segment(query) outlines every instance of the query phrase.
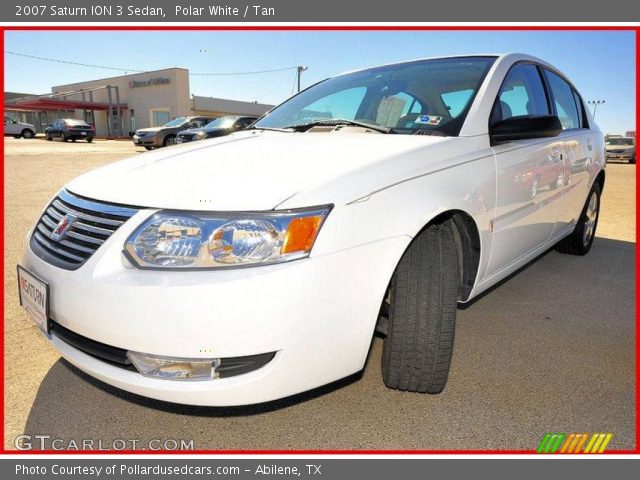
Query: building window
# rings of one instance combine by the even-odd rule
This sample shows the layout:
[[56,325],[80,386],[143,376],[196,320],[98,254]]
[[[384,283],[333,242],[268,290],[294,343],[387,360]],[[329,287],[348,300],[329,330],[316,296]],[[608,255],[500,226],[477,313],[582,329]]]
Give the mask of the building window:
[[152,126],[161,126],[167,123],[171,120],[170,113],[168,109],[161,109],[163,110],[155,109],[151,109],[151,120]]

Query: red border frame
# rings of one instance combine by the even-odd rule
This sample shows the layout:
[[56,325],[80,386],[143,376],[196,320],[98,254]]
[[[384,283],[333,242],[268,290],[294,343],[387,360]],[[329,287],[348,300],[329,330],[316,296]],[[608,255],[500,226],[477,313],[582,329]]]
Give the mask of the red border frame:
[[[243,26],[220,25],[210,26],[144,26],[138,25],[106,26],[102,25],[90,26],[0,26],[0,59],[4,70],[4,31],[125,31],[129,30],[144,31],[184,30],[233,31],[620,31],[634,31],[636,35],[636,132],[640,119],[640,98],[638,84],[640,76],[640,64],[637,60],[640,50],[640,26],[511,26],[503,25],[471,26],[388,26],[384,25],[358,26],[351,25],[328,26],[271,26],[254,24]],[[495,454],[503,455],[514,454],[535,454],[535,450],[285,450],[227,450],[153,451],[146,450],[98,451],[41,450],[37,451],[6,450],[4,446],[5,438],[5,387],[4,380],[0,383],[0,416],[2,420],[0,431],[3,443],[0,449],[0,455],[62,455],[66,454],[81,455],[202,455],[210,454],[239,455],[413,455],[436,454],[440,455]],[[636,374],[636,447],[632,450],[620,450],[608,451],[604,455],[640,454],[640,420],[638,413],[640,390],[640,373],[638,369],[640,326],[636,307],[636,354],[635,358]],[[2,308],[0,324],[3,335],[3,340],[0,344],[0,365],[4,374],[4,336],[5,319],[4,288],[0,296]],[[4,208],[4,138],[0,146],[2,157],[3,174],[0,178],[0,189],[1,201]],[[639,235],[636,230],[636,287],[640,271],[638,240]],[[4,241],[5,229],[3,208],[2,215],[3,222],[0,228],[0,245],[4,253]],[[0,101],[4,106],[4,75],[0,75]],[[640,172],[636,166],[636,186],[640,178]],[[0,264],[4,272],[5,258],[3,254]],[[640,212],[636,209],[636,226],[640,217]],[[640,202],[636,193],[636,207]],[[638,299],[638,293],[636,288],[636,306]]]

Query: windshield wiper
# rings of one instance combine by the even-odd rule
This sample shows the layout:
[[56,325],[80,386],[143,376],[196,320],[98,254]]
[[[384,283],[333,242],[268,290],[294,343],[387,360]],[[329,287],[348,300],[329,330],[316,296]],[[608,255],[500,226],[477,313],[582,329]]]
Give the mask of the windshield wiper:
[[422,129],[417,129],[413,131],[412,135],[422,135],[437,136],[441,136],[443,137],[450,136],[445,133],[441,131],[437,130],[432,130],[424,129],[420,128]]
[[316,126],[328,126],[351,125],[370,129],[382,133],[396,133],[392,128],[376,125],[374,125],[354,120],[342,119],[325,119],[304,123],[291,125],[284,128],[296,130],[302,130],[309,129]]
[[267,127],[251,126],[244,129],[245,131],[248,130],[258,130],[275,131],[282,132],[291,133],[292,130],[290,129],[274,127]]

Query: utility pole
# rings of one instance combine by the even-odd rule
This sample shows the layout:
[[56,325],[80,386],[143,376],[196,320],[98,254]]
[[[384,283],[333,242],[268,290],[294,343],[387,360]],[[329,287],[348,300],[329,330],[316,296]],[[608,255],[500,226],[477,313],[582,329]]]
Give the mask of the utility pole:
[[302,65],[297,67],[297,91],[300,92],[301,90],[301,74],[302,72],[307,70],[308,68],[308,66],[302,66]]
[[606,103],[605,102],[605,100],[588,100],[587,103],[593,105],[594,105],[593,111],[592,115],[595,120],[595,118],[596,114],[598,105]]

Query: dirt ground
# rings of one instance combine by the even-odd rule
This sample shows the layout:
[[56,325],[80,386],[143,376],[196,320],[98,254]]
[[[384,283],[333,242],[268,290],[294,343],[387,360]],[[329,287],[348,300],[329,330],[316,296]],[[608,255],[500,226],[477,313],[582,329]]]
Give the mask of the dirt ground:
[[5,378],[5,448],[14,448],[14,438],[21,433],[47,435],[67,442],[88,439],[109,443],[116,439],[135,439],[143,449],[150,439],[188,439],[201,449],[534,449],[545,432],[613,432],[610,449],[633,449],[635,441],[635,165],[609,164],[597,239],[590,254],[580,259],[551,251],[507,282],[459,313],[452,370],[447,388],[441,395],[415,395],[385,389],[380,374],[381,339],[374,340],[369,361],[362,375],[319,390],[266,405],[230,408],[198,408],[172,405],[135,396],[96,381],[69,365],[46,343],[18,303],[15,267],[25,243],[25,236],[46,203],[68,180],[87,170],[143,151],[126,142],[104,141],[69,143],[5,139]]

